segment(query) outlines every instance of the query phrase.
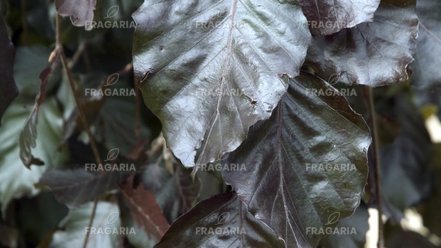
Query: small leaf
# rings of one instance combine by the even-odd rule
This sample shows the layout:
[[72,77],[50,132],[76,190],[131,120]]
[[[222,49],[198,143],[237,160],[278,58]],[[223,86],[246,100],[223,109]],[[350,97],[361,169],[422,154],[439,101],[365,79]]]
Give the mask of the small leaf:
[[29,169],[31,165],[36,165],[41,166],[45,164],[40,158],[35,158],[32,154],[32,148],[36,147],[37,134],[37,129],[39,110],[41,105],[45,99],[47,82],[56,64],[54,63],[48,67],[41,72],[40,77],[40,88],[34,104],[33,109],[20,135],[19,146],[20,144],[20,158],[24,165]]
[[55,3],[58,14],[62,16],[69,16],[71,21],[74,26],[85,26],[86,30],[91,30],[93,25],[87,25],[93,21],[95,5],[96,5],[96,0],[56,0]]
[[132,180],[129,179],[128,182],[121,187],[121,191],[131,211],[132,216],[139,225],[143,228],[146,233],[152,235],[159,240],[162,237],[169,227],[169,225],[163,214],[161,209],[158,205],[153,194],[145,189],[144,189],[142,185],[136,188],[132,188]]

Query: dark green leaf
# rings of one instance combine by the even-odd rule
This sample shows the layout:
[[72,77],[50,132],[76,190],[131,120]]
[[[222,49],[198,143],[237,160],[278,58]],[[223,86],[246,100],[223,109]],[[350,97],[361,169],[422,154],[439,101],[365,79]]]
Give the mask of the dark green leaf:
[[83,247],[83,243],[87,232],[90,232],[88,247],[95,247],[118,248],[122,247],[122,237],[120,233],[121,222],[119,216],[120,215],[118,206],[116,204],[105,202],[99,202],[97,206],[95,218],[90,228],[88,226],[92,212],[92,208],[93,203],[89,203],[79,208],[71,209],[68,214],[60,223],[60,230],[54,233],[50,246],[53,248],[74,248]]
[[34,195],[39,192],[34,186],[47,168],[53,168],[64,164],[67,158],[67,154],[65,150],[61,149],[58,145],[61,136],[62,128],[62,119],[61,114],[54,99],[47,99],[41,107],[40,112],[40,119],[36,128],[40,135],[36,142],[36,147],[33,151],[34,154],[45,162],[46,166],[42,167],[32,167],[29,169],[25,168],[19,157],[19,137],[25,123],[30,113],[29,106],[28,109],[23,107],[23,104],[18,102],[11,105],[5,114],[5,121],[0,129],[0,199],[3,215],[9,203],[12,199],[21,197],[25,195]]
[[305,56],[305,50],[311,40],[306,20],[297,4],[287,1],[283,3],[273,0],[251,1],[225,0],[190,0],[168,1],[148,0],[132,15],[138,25],[135,32],[133,59],[136,81],[141,85],[145,103],[162,120],[164,137],[173,152],[184,165],[190,167],[219,159],[222,155],[237,148],[246,136],[250,126],[260,120],[267,119],[285,92],[287,85],[280,79],[280,75],[296,76]]
[[[291,80],[289,89],[270,119],[253,127],[249,137],[242,146],[227,158],[227,164],[233,169],[227,169],[222,172],[227,183],[233,186],[239,196],[249,207],[250,212],[257,218],[273,228],[279,236],[284,239],[288,247],[314,247],[322,236],[313,231],[321,228],[332,227],[339,219],[351,214],[359,204],[367,176],[367,151],[371,140],[364,120],[350,108],[345,98],[326,82],[308,74],[303,74],[295,80]],[[234,170],[233,165],[245,165],[245,170]],[[325,95],[318,96],[316,92],[329,92]]]

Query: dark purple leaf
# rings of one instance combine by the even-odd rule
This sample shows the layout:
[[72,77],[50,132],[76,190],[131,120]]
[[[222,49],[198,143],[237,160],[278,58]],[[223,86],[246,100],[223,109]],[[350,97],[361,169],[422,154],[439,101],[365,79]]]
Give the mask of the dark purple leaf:
[[307,61],[312,64],[314,68],[321,77],[327,80],[336,75],[342,83],[353,84],[353,83],[372,86],[378,86],[405,80],[408,78],[407,69],[408,65],[413,61],[413,55],[415,51],[418,29],[418,19],[415,10],[415,4],[411,1],[399,0],[401,1],[383,1],[376,13],[372,23],[363,23],[351,29],[345,29],[335,34],[323,37],[314,37],[313,42],[308,52]]
[[137,83],[141,86],[145,104],[162,120],[164,137],[174,154],[187,167],[212,162],[228,152],[235,150],[245,138],[250,127],[258,121],[268,118],[286,90],[287,86],[279,76],[284,75],[295,77],[304,60],[305,50],[311,40],[306,19],[296,3],[268,0],[261,1],[213,0],[190,0],[164,1],[148,0],[132,15],[137,24],[134,38],[133,63]]
[[384,198],[396,208],[402,210],[413,206],[419,203],[430,195],[432,183],[431,182],[433,172],[430,168],[430,161],[433,145],[427,132],[422,116],[419,116],[418,109],[402,95],[396,97],[396,104],[393,109],[393,114],[397,116],[400,127],[399,133],[393,142],[382,147],[381,152],[382,186]]
[[366,234],[369,229],[369,223],[368,221],[369,217],[368,208],[362,204],[355,212],[352,216],[341,219],[337,227],[340,230],[347,230],[351,235],[346,234],[340,235],[337,234],[326,237],[320,241],[320,247],[340,247],[344,248],[355,247],[364,247],[366,240]]
[[132,178],[120,187],[121,191],[131,212],[133,218],[144,230],[148,234],[150,234],[158,240],[162,237],[169,227],[169,224],[163,214],[161,209],[155,199],[155,196],[151,192],[147,190],[141,185],[135,188],[132,187]]
[[317,35],[328,35],[339,31],[345,28],[351,28],[361,23],[372,21],[374,14],[380,3],[380,0],[317,0],[313,1],[309,0],[299,0],[299,2],[305,15],[308,19],[311,32]]
[[438,14],[441,13],[441,1],[427,0],[417,0],[417,13],[420,20],[420,24],[416,57],[416,61],[412,64],[412,68],[415,70],[414,85],[419,88],[426,88],[432,86],[437,86],[441,85],[441,61],[439,57],[441,53],[441,16]]
[[187,213],[179,218],[169,229],[156,248],[180,247],[184,248],[189,247],[248,247],[271,248],[280,248],[284,247],[283,242],[276,237],[272,230],[262,223],[256,220],[247,210],[246,206],[240,201],[235,193],[227,193],[225,194],[216,196],[201,202]]
[[[240,197],[249,207],[250,212],[258,219],[270,226],[284,240],[288,247],[314,247],[324,235],[311,230],[335,226],[338,220],[351,214],[359,204],[367,176],[367,151],[370,144],[370,139],[367,127],[362,117],[353,111],[344,97],[334,88],[327,83],[310,74],[303,74],[295,80],[291,80],[289,89],[270,119],[260,123],[253,127],[247,140],[234,152],[226,158],[227,165],[245,165],[245,170],[222,170],[225,181],[235,189]],[[318,96],[317,92],[329,92],[325,95]]]
[[96,5],[96,0],[56,0],[55,2],[57,11],[59,15],[64,16],[70,16],[71,21],[74,26],[85,26],[89,30],[91,29],[92,25],[89,24],[93,21],[95,5]]

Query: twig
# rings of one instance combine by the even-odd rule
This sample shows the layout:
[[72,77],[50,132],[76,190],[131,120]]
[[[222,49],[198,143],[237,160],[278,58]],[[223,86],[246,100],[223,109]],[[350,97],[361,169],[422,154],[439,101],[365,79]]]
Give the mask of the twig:
[[71,69],[74,67],[81,57],[86,48],[86,42],[82,41],[79,46],[77,50],[74,55],[73,55],[71,60],[70,60],[68,64],[70,70]]
[[375,194],[377,206],[378,214],[378,239],[377,248],[384,248],[384,228],[382,218],[383,213],[382,208],[382,201],[381,178],[381,173],[379,147],[379,139],[378,132],[377,119],[374,100],[373,93],[373,88],[368,86],[367,90],[368,106],[368,110],[370,115],[371,123],[371,132],[373,139],[372,147],[373,149],[372,151],[374,159],[374,165],[375,187]]
[[[59,15],[56,15],[56,46],[55,51],[59,54],[63,67],[68,78],[69,84],[71,88],[75,101],[81,121],[83,122],[83,125],[89,139],[90,145],[92,149],[95,159],[98,164],[102,164],[102,161],[100,157],[94,137],[90,129],[86,116],[82,107],[81,102],[77,94],[77,86],[73,78],[72,74],[70,70],[69,64],[64,53],[61,40],[60,17]],[[89,222],[88,226],[90,231],[95,216],[98,202],[98,198],[95,198],[93,208]],[[89,241],[90,232],[87,232],[83,245],[83,248],[87,248],[88,239]]]

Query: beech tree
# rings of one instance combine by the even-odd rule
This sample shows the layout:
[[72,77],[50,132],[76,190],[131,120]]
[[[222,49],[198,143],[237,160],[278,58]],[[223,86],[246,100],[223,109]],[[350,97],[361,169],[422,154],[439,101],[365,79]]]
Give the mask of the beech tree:
[[[433,0],[297,0],[102,0],[4,0],[0,5],[0,247],[287,247],[441,247],[441,218],[439,214],[441,183],[440,137],[441,33],[441,1]],[[410,220],[420,218],[418,226]]]

